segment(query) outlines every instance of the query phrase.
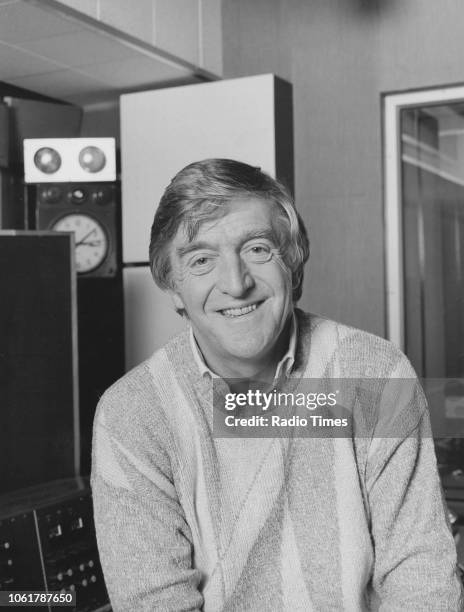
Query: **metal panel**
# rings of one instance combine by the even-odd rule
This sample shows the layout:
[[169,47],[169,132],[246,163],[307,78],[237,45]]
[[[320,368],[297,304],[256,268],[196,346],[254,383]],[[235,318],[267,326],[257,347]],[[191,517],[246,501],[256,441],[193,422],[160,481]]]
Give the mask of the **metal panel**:
[[151,43],[153,35],[153,4],[152,0],[138,0],[135,2],[127,2],[127,0],[99,0],[99,19],[144,41]]
[[198,1],[185,2],[185,0],[154,0],[154,38],[153,43],[162,48],[185,60],[197,65],[199,62],[199,5]]
[[220,75],[223,73],[222,25],[222,13],[221,15],[222,4],[220,0],[201,0],[200,5],[200,21],[199,25],[200,35],[200,54],[199,65]]

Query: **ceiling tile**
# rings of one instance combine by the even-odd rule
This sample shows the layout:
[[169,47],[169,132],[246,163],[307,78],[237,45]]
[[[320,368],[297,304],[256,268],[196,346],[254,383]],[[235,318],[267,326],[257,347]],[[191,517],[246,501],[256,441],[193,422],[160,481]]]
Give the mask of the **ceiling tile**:
[[0,42],[0,55],[1,59],[0,68],[0,80],[7,80],[12,77],[20,77],[42,73],[50,72],[59,69],[58,65],[45,59],[41,58],[22,50],[15,46],[11,46]]
[[25,77],[17,77],[8,79],[9,83],[53,97],[58,98],[79,93],[97,91],[106,87],[105,84],[91,77],[69,69],[70,70],[61,70],[44,74],[36,75]]
[[190,71],[168,65],[156,59],[143,56],[137,58],[115,62],[108,62],[79,68],[81,71],[104,81],[109,85],[115,88],[132,87],[138,87],[145,84],[149,85],[159,81],[168,81],[187,77],[191,75]]
[[66,33],[82,29],[79,24],[32,5],[21,3],[0,5],[0,41],[12,43],[21,43],[28,40],[32,40]]
[[110,37],[90,31],[80,31],[58,36],[51,37],[24,43],[21,47],[39,55],[70,66],[83,66],[91,64],[137,57],[137,51]]
[[[102,12],[100,26],[96,20],[94,28],[83,18],[83,22],[51,9],[51,5],[34,0],[0,0],[0,80],[46,95],[69,101],[78,100],[89,102],[114,98],[123,92],[197,81],[197,77],[189,69],[164,62],[156,57],[156,48],[151,55],[150,50],[127,44],[121,32],[121,39],[109,36],[105,22],[121,29],[129,23],[132,35],[150,40],[153,26],[152,10],[156,0],[138,0],[137,10],[127,8],[125,0],[63,0],[64,4],[78,9],[84,2],[92,15],[94,7],[100,7]],[[177,41],[176,50],[181,56],[194,59],[198,50],[198,2],[194,2],[196,9],[189,7],[180,17],[191,24],[186,41]],[[158,27],[164,22],[171,31],[169,38],[179,38],[179,29],[176,25],[179,9],[186,6],[182,0],[173,0],[172,12],[168,10],[169,0],[158,0]]]

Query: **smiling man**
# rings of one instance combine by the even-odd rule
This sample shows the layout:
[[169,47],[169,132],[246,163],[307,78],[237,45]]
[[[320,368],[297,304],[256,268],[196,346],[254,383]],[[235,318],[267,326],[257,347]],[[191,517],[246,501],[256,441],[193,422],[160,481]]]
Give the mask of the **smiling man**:
[[[95,421],[92,483],[98,543],[107,586],[115,612],[203,610],[215,611],[384,610],[461,610],[461,589],[456,573],[456,554],[443,506],[425,400],[408,361],[393,345],[372,335],[297,309],[309,247],[305,230],[286,188],[256,168],[233,160],[212,159],[191,164],[176,175],[160,201],[151,231],[150,260],[155,283],[170,293],[175,309],[189,321],[189,328],[114,385],[101,399]],[[303,390],[305,380],[410,380],[391,402],[379,408],[363,400],[355,406],[365,427],[361,436],[354,425],[349,436],[286,435],[226,438],[215,436],[215,398],[224,379],[231,390],[232,380],[251,385],[258,380],[290,393]]]
[[[279,249],[278,230],[273,227],[272,218],[275,211],[266,201],[244,196],[231,200],[226,216],[203,223],[194,239],[190,240],[185,227],[173,238],[170,250],[170,260],[172,264],[172,286],[169,290],[176,308],[186,312],[196,341],[206,362],[214,365],[215,372],[221,376],[231,378],[265,376],[271,379],[275,366],[275,360],[288,342],[289,322],[293,311],[292,288],[292,275]],[[224,207],[216,208],[216,213],[224,213]]]

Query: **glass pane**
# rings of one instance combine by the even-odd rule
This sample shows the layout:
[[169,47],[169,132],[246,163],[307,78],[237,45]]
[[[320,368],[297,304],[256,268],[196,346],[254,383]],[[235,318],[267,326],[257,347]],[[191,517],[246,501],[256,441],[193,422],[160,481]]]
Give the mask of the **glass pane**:
[[463,274],[464,239],[464,102],[446,105],[408,108],[401,112],[402,160],[403,237],[405,259],[406,351],[420,375],[426,377],[464,377],[464,297]]
[[[427,378],[464,379],[464,118],[464,102],[404,108],[401,112],[401,163],[403,218],[405,336],[406,352],[420,376]],[[439,463],[448,467],[447,472],[464,468],[464,439],[446,440],[437,441]],[[462,385],[462,398],[457,407],[461,412],[443,414],[446,419],[459,419],[461,429],[464,422],[464,385]],[[455,381],[451,390],[454,398],[461,382]]]

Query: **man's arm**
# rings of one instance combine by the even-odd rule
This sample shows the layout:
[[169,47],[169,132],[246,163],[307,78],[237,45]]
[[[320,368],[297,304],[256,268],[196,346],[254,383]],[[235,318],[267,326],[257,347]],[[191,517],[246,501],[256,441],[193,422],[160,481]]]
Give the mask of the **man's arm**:
[[[174,487],[169,457],[159,443],[159,436],[168,435],[161,421],[153,434],[153,424],[139,422],[133,408],[134,396],[127,392],[126,397],[114,394],[104,396],[98,407],[94,428],[92,483],[95,521],[100,557],[111,602],[115,612],[171,611],[175,612],[199,610],[203,604],[203,598],[197,587],[201,577],[199,571],[192,569],[192,553],[191,534]],[[121,416],[121,402],[126,402],[127,416]]]
[[373,587],[379,599],[379,609],[384,612],[403,611],[426,612],[435,611],[457,612],[463,609],[461,585],[456,572],[456,548],[447,520],[437,469],[428,413],[424,411],[417,426],[404,439],[386,438],[374,440],[373,446],[375,450],[371,459],[371,467],[368,476],[368,494],[371,513],[371,529],[375,551],[375,566],[373,578]]

